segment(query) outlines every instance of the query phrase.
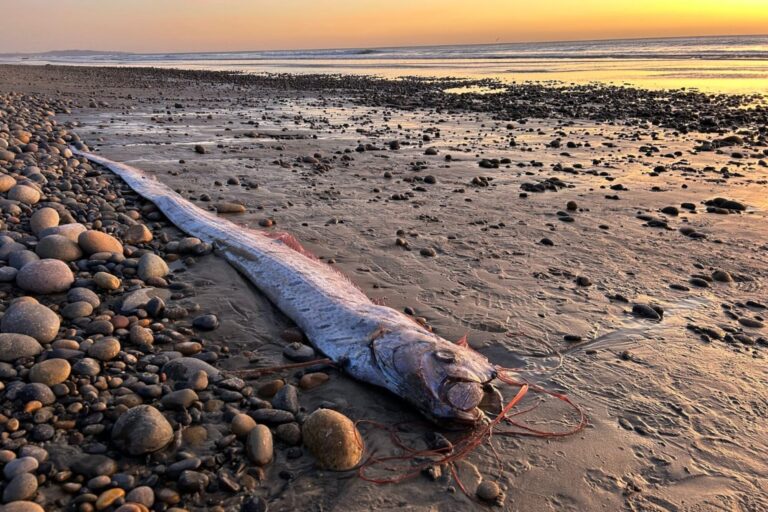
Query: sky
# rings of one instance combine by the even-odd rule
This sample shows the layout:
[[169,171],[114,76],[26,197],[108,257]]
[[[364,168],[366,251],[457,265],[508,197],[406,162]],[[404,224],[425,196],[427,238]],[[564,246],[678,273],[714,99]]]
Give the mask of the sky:
[[768,0],[341,0],[0,0],[0,16],[6,21],[0,31],[0,53],[76,49],[145,52],[177,52],[362,47],[571,40],[706,35],[764,34],[768,32]]

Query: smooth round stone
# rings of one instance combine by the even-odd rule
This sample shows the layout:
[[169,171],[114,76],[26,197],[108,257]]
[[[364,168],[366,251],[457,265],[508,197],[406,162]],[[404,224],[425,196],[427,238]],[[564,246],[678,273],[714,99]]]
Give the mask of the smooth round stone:
[[71,365],[66,359],[48,359],[34,365],[30,370],[29,377],[30,382],[40,383],[51,386],[61,383],[67,380],[71,372]]
[[55,401],[55,396],[49,387],[40,383],[30,383],[23,386],[18,393],[17,398],[20,402],[27,403],[33,401],[38,401],[44,406],[52,405]]
[[205,390],[208,386],[209,382],[208,375],[205,371],[200,370],[193,373],[189,378],[186,383],[187,387],[196,391],[200,391]]
[[287,384],[277,392],[272,401],[272,406],[276,409],[290,412],[295,415],[299,410],[299,406],[298,391],[296,387],[290,384]]
[[132,326],[129,332],[129,338],[131,343],[139,345],[151,345],[154,341],[154,336],[152,330],[141,326],[137,324]]
[[67,294],[67,300],[72,303],[77,302],[83,301],[89,303],[94,309],[100,305],[100,299],[98,295],[90,289],[81,287],[77,287],[75,288],[71,288]]
[[11,333],[2,333],[0,336],[0,361],[9,362],[17,360],[15,359],[32,357],[41,353],[43,348],[36,339],[28,335]]
[[185,493],[199,493],[205,490],[209,483],[209,477],[203,473],[189,470],[186,470],[182,472],[178,482],[179,490]]
[[131,244],[139,244],[151,242],[153,238],[152,232],[143,224],[135,224],[128,228],[123,236],[124,242]]
[[251,430],[256,427],[256,422],[249,415],[240,413],[234,416],[231,423],[231,432],[237,436],[240,437],[247,435]]
[[140,504],[148,508],[152,507],[155,501],[155,497],[154,490],[148,486],[139,486],[130,491],[126,497],[126,501],[129,502]]
[[14,282],[16,278],[18,271],[17,269],[11,266],[0,267],[0,282],[7,283]]
[[36,503],[29,501],[17,501],[6,504],[2,508],[2,512],[46,512],[41,506]]
[[43,238],[54,234],[64,236],[74,242],[78,242],[79,236],[87,230],[84,225],[77,223],[70,223],[43,229],[37,234],[38,238]]
[[117,472],[118,466],[116,461],[104,455],[99,454],[95,455],[88,454],[78,458],[72,462],[71,469],[76,473],[84,476],[89,479],[104,475],[111,476]]
[[156,451],[162,449],[170,443],[173,437],[173,430],[170,424],[156,408],[148,405],[140,405],[130,409],[119,417],[112,430],[112,440],[125,451],[132,455],[139,455]]
[[166,395],[161,399],[161,403],[165,408],[175,410],[183,410],[189,408],[193,403],[199,399],[199,398],[196,392],[190,389],[183,389],[174,391]]
[[13,177],[3,173],[0,177],[0,193],[4,193],[9,191],[12,187],[16,185],[16,181]]
[[195,252],[197,248],[204,243],[198,238],[194,237],[186,237],[179,241],[178,248],[178,252],[182,253],[186,253]]
[[45,207],[36,211],[30,218],[30,228],[35,235],[38,235],[42,230],[58,226],[60,219],[59,213],[53,208]]
[[302,343],[294,342],[286,346],[283,350],[283,355],[291,361],[302,362],[310,361],[316,358],[315,350],[311,347]]
[[6,480],[12,479],[19,474],[36,472],[40,464],[36,458],[27,456],[28,457],[21,457],[10,461],[3,469],[3,474]]
[[90,316],[93,312],[93,307],[90,303],[83,301],[79,301],[68,304],[61,309],[61,313],[64,318],[71,319],[80,318]]
[[256,425],[248,434],[246,442],[246,451],[249,458],[254,464],[261,466],[267,465],[272,461],[274,452],[273,447],[273,441],[271,432],[267,426],[263,425]]
[[112,291],[120,288],[121,282],[119,278],[109,273],[105,272],[97,272],[94,276],[93,280],[98,287],[102,289]]
[[294,422],[278,425],[276,428],[276,434],[278,438],[289,445],[294,446],[299,445],[302,439],[300,426]]
[[181,357],[170,361],[164,364],[161,371],[166,374],[169,379],[175,381],[184,382],[188,380],[192,375],[201,370],[206,372],[210,380],[218,380],[220,376],[219,370],[207,363],[199,359],[186,357]]
[[19,457],[31,457],[36,459],[40,463],[46,462],[49,458],[48,452],[44,448],[31,444],[23,446],[19,452]]
[[36,261],[40,259],[38,255],[32,251],[26,250],[22,250],[20,251],[16,251],[10,254],[8,258],[9,265],[19,270],[29,263]]
[[82,251],[77,243],[62,235],[50,235],[41,239],[36,248],[36,253],[40,258],[47,259],[54,259],[67,262],[79,259],[83,256]]
[[152,253],[145,253],[139,260],[137,272],[140,279],[146,281],[153,278],[161,278],[166,276],[169,272],[168,266],[162,258]]
[[0,330],[5,333],[13,333],[24,334],[32,337],[41,343],[48,343],[55,339],[60,326],[60,321],[58,315],[48,308],[36,302],[23,301],[12,304],[0,321]]
[[16,476],[8,483],[3,492],[3,501],[6,503],[17,501],[23,501],[33,497],[37,493],[38,485],[37,477],[29,473],[24,473]]
[[90,358],[83,358],[75,363],[72,368],[72,373],[76,375],[83,376],[89,376],[93,377],[99,374],[101,370],[100,364],[97,360]]
[[101,252],[105,252],[123,254],[123,246],[117,239],[106,233],[100,231],[88,230],[79,235],[78,239],[78,243],[84,252],[88,254],[92,254]]
[[193,323],[193,327],[200,330],[209,331],[214,330],[219,327],[220,324],[217,316],[212,314],[205,314],[194,318]]
[[8,199],[21,202],[29,205],[33,205],[40,201],[41,195],[37,189],[28,185],[17,184],[8,191]]
[[358,430],[352,421],[341,413],[328,409],[318,409],[307,417],[303,425],[302,434],[305,445],[314,456],[320,466],[327,469],[341,471],[348,470],[356,466],[361,460],[364,450],[364,441]]
[[717,270],[712,273],[712,277],[714,281],[722,282],[727,283],[733,282],[733,277],[729,272],[721,270]]
[[103,492],[99,496],[95,503],[96,510],[103,510],[113,505],[117,501],[125,496],[125,490],[118,488],[114,488]]
[[496,502],[501,495],[501,490],[498,485],[494,482],[486,480],[483,480],[477,488],[476,493],[479,498],[484,501],[489,502]]
[[121,349],[120,342],[115,338],[110,337],[97,340],[95,343],[88,348],[88,355],[100,361],[109,361],[117,357]]
[[67,264],[62,261],[55,259],[41,259],[41,260],[29,263],[19,270],[16,280],[18,286],[27,291],[38,294],[50,294],[63,292],[69,289],[74,282],[74,276]]
[[320,372],[312,372],[314,373],[309,373],[302,376],[299,381],[299,387],[304,390],[310,390],[319,386],[327,382],[330,378],[326,373]]

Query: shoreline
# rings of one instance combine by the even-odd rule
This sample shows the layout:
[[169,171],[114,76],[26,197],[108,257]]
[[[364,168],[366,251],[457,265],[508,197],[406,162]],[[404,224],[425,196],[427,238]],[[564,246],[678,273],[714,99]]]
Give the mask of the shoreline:
[[[290,231],[325,261],[332,261],[369,295],[399,309],[409,308],[450,340],[468,333],[471,345],[499,364],[536,369],[533,382],[564,392],[589,409],[590,428],[581,435],[553,442],[519,439],[495,440],[501,459],[496,468],[491,448],[483,447],[458,468],[473,488],[483,479],[498,483],[506,496],[502,509],[651,507],[659,503],[704,507],[723,502],[749,509],[767,504],[750,482],[768,470],[757,455],[766,437],[760,411],[748,405],[765,399],[765,340],[760,299],[766,272],[759,260],[768,244],[764,231],[766,167],[764,109],[743,115],[733,100],[689,93],[670,96],[634,91],[612,98],[614,90],[574,88],[567,91],[519,86],[502,98],[450,98],[431,83],[390,84],[350,77],[339,89],[329,77],[237,78],[204,72],[77,68],[3,68],[0,91],[23,90],[40,97],[55,97],[57,115],[103,156],[142,167],[205,208],[224,200],[245,206],[237,218],[247,226]],[[410,508],[416,510],[482,508],[459,493],[449,478],[420,478],[398,486],[379,487],[325,472],[317,474],[308,453],[291,460],[282,447],[257,491],[273,510],[328,507],[343,510]],[[224,369],[242,370],[257,361],[279,362],[286,343],[280,339],[289,325],[261,297],[207,257],[177,276],[207,283],[195,287],[201,307],[217,314],[222,322],[208,342],[228,348],[215,364]],[[308,412],[331,400],[350,418],[404,421],[418,418],[386,395],[330,371],[331,379],[317,390],[300,394],[301,406]],[[525,419],[536,424],[560,424],[563,411],[548,405]],[[741,452],[711,441],[715,435],[754,449]],[[386,439],[364,430],[367,444],[387,450]],[[204,415],[201,425],[221,431],[220,419]],[[563,367],[555,374],[551,349],[564,354]],[[701,382],[743,397],[735,403]],[[644,103],[610,112],[629,97]],[[585,107],[571,103],[584,97],[604,102]],[[271,379],[247,380],[254,393]],[[182,502],[192,511],[201,504],[185,494]],[[199,459],[207,457],[205,445],[192,450]],[[736,202],[706,204],[720,195]],[[720,124],[701,123],[712,112]],[[624,117],[632,111],[644,115],[640,120]],[[695,126],[722,133],[689,131]],[[415,443],[425,431],[411,432]],[[644,123],[655,119],[669,128]]]

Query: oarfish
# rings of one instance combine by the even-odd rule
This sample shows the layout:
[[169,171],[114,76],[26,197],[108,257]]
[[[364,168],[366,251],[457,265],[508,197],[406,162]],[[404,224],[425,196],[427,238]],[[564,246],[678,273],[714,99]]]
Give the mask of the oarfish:
[[309,256],[287,236],[272,238],[262,232],[242,227],[196,206],[157,180],[139,169],[92,154],[72,149],[75,153],[107,168],[119,176],[137,193],[153,203],[179,229],[217,247],[224,258],[245,276],[288,317],[301,329],[314,347],[336,363],[349,375],[361,381],[385,388],[413,405],[429,418],[439,423],[454,422],[474,425],[484,417],[479,407],[490,382],[498,376],[495,367],[482,355],[463,345],[453,343],[425,329],[408,316],[391,308],[374,303],[345,277],[327,264]]

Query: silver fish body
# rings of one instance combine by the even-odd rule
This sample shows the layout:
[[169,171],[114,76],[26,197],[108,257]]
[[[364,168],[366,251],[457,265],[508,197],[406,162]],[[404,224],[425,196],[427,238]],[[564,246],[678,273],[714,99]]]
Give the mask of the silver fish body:
[[225,259],[242,273],[288,317],[300,327],[314,347],[340,365],[346,373],[359,380],[385,388],[412,404],[432,420],[474,424],[483,417],[477,407],[483,396],[485,385],[496,377],[496,370],[485,357],[472,350],[452,343],[424,329],[407,316],[391,308],[375,304],[346,278],[323,262],[306,256],[280,240],[268,237],[261,232],[242,227],[195,206],[165,185],[138,169],[91,154],[72,149],[75,153],[107,168],[119,176],[137,193],[155,204],[173,224],[183,231],[217,247]]

